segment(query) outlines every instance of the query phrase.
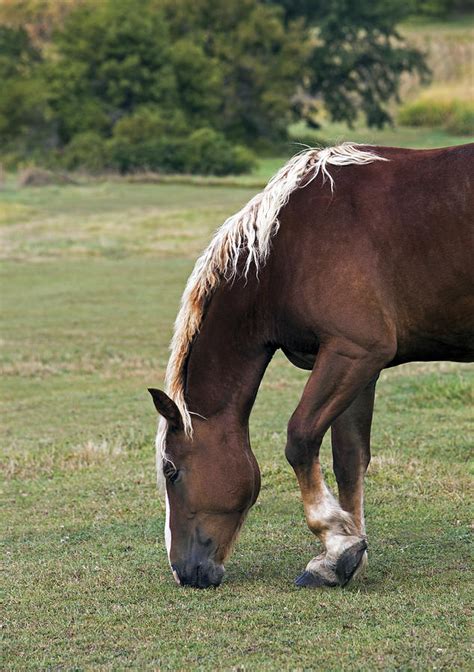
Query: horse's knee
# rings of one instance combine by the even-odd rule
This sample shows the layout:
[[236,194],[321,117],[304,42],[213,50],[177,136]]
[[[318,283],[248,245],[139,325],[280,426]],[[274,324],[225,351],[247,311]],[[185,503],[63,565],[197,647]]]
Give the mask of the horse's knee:
[[287,442],[285,450],[285,454],[288,461],[293,468],[306,464],[311,463],[314,457],[318,455],[319,449],[322,439],[318,432],[308,428],[308,423],[302,421],[294,415],[290,420],[287,431]]

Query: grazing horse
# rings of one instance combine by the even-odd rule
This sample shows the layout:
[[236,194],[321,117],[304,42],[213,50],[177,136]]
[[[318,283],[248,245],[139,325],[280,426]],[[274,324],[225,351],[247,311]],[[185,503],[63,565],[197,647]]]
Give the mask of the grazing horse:
[[[150,389],[160,419],[157,437],[157,467],[166,495],[165,541],[175,582],[201,588],[220,585],[224,572],[223,564],[260,487],[260,470],[250,447],[248,421],[260,382],[275,351],[280,347],[293,365],[311,371],[298,405],[288,424],[286,456],[298,479],[308,527],[322,542],[325,552],[311,560],[296,582],[299,587],[344,586],[368,560],[363,504],[363,480],[370,458],[370,433],[376,381],[382,369],[415,360],[474,360],[474,280],[473,275],[474,145],[422,151],[345,144],[331,148],[306,150],[289,161],[270,181],[267,187],[219,229],[188,280],[175,326],[167,372],[167,392]],[[318,457],[322,439],[331,427],[333,462],[339,496],[338,500],[326,486]]]

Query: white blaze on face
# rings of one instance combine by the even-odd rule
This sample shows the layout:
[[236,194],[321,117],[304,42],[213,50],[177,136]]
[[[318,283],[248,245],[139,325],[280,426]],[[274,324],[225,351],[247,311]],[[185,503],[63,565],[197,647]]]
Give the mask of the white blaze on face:
[[168,560],[176,583],[181,584],[177,573],[172,567],[170,558],[172,538],[170,524],[170,509],[169,500],[165,483],[165,508],[166,512],[165,523],[165,528],[164,532],[165,536],[165,543],[168,556]]
[[164,530],[165,542],[169,563],[172,570],[173,576],[176,582],[180,585],[180,581],[177,572],[172,568],[170,556],[171,550],[172,539],[170,523],[170,506],[168,497],[166,480],[164,476],[163,469],[164,443],[164,438],[166,434],[166,421],[162,418],[160,418],[158,430],[156,438],[156,458],[157,480],[158,487],[165,497],[165,526]]
[[169,561],[171,566],[170,556],[171,548],[171,541],[170,516],[170,511],[169,500],[165,484],[165,507],[166,511],[165,526],[165,542]]

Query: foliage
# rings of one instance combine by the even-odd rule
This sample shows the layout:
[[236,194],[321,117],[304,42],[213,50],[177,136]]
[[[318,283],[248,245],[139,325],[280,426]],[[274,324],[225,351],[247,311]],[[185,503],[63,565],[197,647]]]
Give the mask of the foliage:
[[70,170],[82,168],[94,173],[107,169],[117,170],[122,173],[145,169],[149,171],[199,173],[205,175],[224,175],[248,172],[254,164],[254,155],[243,147],[229,143],[223,134],[206,127],[178,135],[177,130],[186,128],[182,118],[165,118],[157,111],[147,107],[142,107],[134,114],[124,117],[115,125],[112,139],[104,140],[97,132],[87,131],[75,135],[59,157],[59,164]]
[[417,127],[442,127],[450,132],[461,135],[468,135],[474,133],[474,103],[470,101],[452,100],[438,100],[430,98],[423,98],[406,104],[400,108],[398,115],[398,120],[402,125]]
[[59,122],[59,134],[62,142],[68,142],[75,133],[93,130],[109,136],[116,121],[145,103],[159,105],[164,111],[173,109],[175,92],[173,68],[170,63],[170,46],[166,25],[159,12],[144,12],[141,0],[126,0],[118,3],[106,0],[93,8],[88,5],[80,6],[70,14],[62,30],[56,33],[53,40],[57,56],[48,66],[47,73],[51,97],[51,106]]
[[238,174],[248,172],[253,166],[255,162],[253,154],[243,146],[237,145],[230,145],[223,134],[205,127],[191,133],[186,144],[186,167],[188,172],[205,174],[226,175],[232,173]]
[[24,28],[36,47],[41,46],[49,41],[54,30],[63,25],[71,10],[89,0],[3,0],[0,4],[0,24],[15,28]]
[[[474,0],[376,0],[371,3],[374,10],[388,17],[394,17],[397,21],[409,17],[435,17],[440,18],[456,12],[465,13],[474,11]],[[328,3],[324,1],[306,0],[266,0],[270,3],[282,6],[287,17],[292,18],[303,16],[311,22],[316,23],[327,10]]]
[[449,14],[455,12],[461,12],[465,13],[474,11],[474,0],[411,0],[411,14],[417,16],[440,18],[446,17]]
[[[53,39],[58,57],[48,70],[52,95],[51,104],[59,119],[61,140],[67,142],[74,133],[92,129],[109,136],[117,120],[142,105],[155,106],[165,115],[181,112],[190,130],[209,124],[236,139],[250,140],[284,134],[291,117],[290,99],[295,90],[304,55],[305,34],[300,30],[285,31],[277,9],[262,6],[255,0],[235,0],[218,6],[212,13],[208,0],[197,3],[183,0],[166,7],[166,20],[159,2],[155,8],[142,0],[125,0],[121,3],[105,0],[99,7],[81,6],[71,13],[63,28]],[[183,16],[187,24],[183,29]],[[232,28],[232,41],[228,36]]]
[[[423,79],[427,78],[428,72],[421,53],[416,49],[407,45],[396,29],[397,24],[409,15],[409,5],[395,0],[321,0],[317,3],[305,0],[294,3],[289,0],[274,0],[284,7],[287,20],[300,15],[308,24],[316,26],[316,40],[309,59],[309,70],[308,91],[317,99],[323,99],[325,107],[334,121],[344,121],[352,125],[362,111],[369,126],[380,127],[391,120],[387,109],[387,102],[397,96],[401,77],[404,73],[415,73]],[[318,108],[310,105],[304,112],[308,122],[318,126],[317,117]]]
[[189,52],[189,44],[194,45],[193,50],[198,49],[202,60],[207,59],[207,76],[216,80],[220,96],[220,103],[217,116],[209,111],[208,118],[216,128],[223,131],[227,136],[240,141],[252,142],[266,138],[275,139],[285,137],[288,123],[295,118],[293,99],[307,72],[306,65],[311,46],[308,33],[301,21],[290,21],[285,25],[281,8],[274,6],[267,6],[255,0],[229,0],[224,3],[216,3],[211,0],[160,0],[159,5],[164,4],[172,38],[177,43],[179,63],[183,64],[182,52]]
[[252,153],[243,147],[229,143],[222,134],[209,128],[201,128],[182,138],[165,135],[158,137],[152,137],[133,143],[119,137],[115,137],[108,143],[109,151],[109,166],[118,170],[123,173],[145,168],[154,171],[177,173],[181,172],[208,175],[219,175],[237,174],[248,172],[254,164],[254,157]]
[[65,149],[62,156],[61,161],[62,165],[69,170],[84,169],[92,173],[98,173],[106,167],[107,161],[107,152],[104,140],[97,132],[91,131],[85,131],[75,135]]
[[10,147],[14,143],[29,147],[35,144],[43,135],[45,128],[47,114],[46,97],[42,81],[36,74],[35,67],[40,61],[40,54],[31,44],[27,34],[23,28],[16,29],[0,25],[0,144],[5,149]]
[[[95,171],[102,164],[119,166],[121,170],[144,168],[213,172],[220,174],[247,169],[252,163],[252,155],[234,142],[283,136],[292,117],[290,101],[297,84],[297,72],[301,65],[305,34],[285,31],[278,9],[260,6],[257,0],[228,3],[213,14],[213,44],[207,39],[206,1],[200,7],[184,2],[175,6],[151,0],[104,0],[100,5],[85,0],[73,3],[69,14],[60,13],[50,46],[44,52],[44,62],[37,70],[46,94],[49,114],[53,121],[47,145],[60,148],[64,165],[72,168],[81,165]],[[182,16],[193,17],[189,30],[181,30],[178,25]],[[23,9],[28,17],[32,4],[26,2]],[[231,25],[235,33],[235,40],[228,41]],[[49,3],[43,3],[40,11],[50,11]],[[190,158],[186,158],[188,138],[190,142]],[[196,164],[201,154],[204,162],[201,168]],[[5,101],[5,118],[9,111]]]
[[[67,165],[78,166],[82,156],[88,168],[112,161],[121,166],[154,165],[165,170],[198,170],[195,156],[201,155],[203,172],[210,171],[210,156],[216,157],[212,170],[221,172],[249,164],[249,158],[238,145],[277,144],[286,139],[288,125],[301,118],[315,125],[322,104],[333,119],[353,122],[362,111],[369,125],[380,126],[389,120],[386,103],[396,95],[403,72],[425,73],[420,53],[403,43],[394,26],[408,13],[399,0],[341,0],[299,1],[231,0],[217,3],[213,0],[75,0],[9,0],[0,9],[3,36],[0,40],[0,70],[5,70],[4,85],[0,93],[0,139],[6,139],[20,155],[56,153],[63,157]],[[132,140],[126,126],[143,124],[142,138]],[[202,150],[204,136],[212,150]],[[89,142],[92,154],[87,158],[85,149]],[[192,159],[185,157],[187,141]]]
[[445,123],[445,127],[447,131],[461,135],[470,135],[474,134],[474,103],[470,102],[470,103],[463,101],[456,101],[453,107],[452,113]]
[[143,106],[138,108],[135,112],[118,120],[113,129],[113,134],[115,138],[132,144],[137,144],[164,135],[168,135],[183,136],[188,130],[182,111],[178,110],[166,115],[157,108],[147,106]]

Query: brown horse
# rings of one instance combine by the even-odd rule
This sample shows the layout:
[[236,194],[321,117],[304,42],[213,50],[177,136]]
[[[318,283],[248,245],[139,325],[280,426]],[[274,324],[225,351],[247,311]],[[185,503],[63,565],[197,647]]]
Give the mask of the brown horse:
[[[415,360],[474,360],[474,280],[473,275],[474,145],[423,151],[344,144],[330,149],[305,151],[292,159],[255,198],[221,227],[190,276],[176,323],[167,373],[167,393],[150,389],[156,407],[161,416],[157,440],[158,473],[163,477],[166,496],[166,544],[172,572],[178,584],[205,587],[222,582],[223,564],[260,487],[259,469],[250,447],[247,423],[264,371],[278,347],[297,366],[311,371],[300,401],[289,422],[286,455],[299,481],[308,526],[321,540],[326,551],[311,561],[296,582],[298,586],[344,586],[365,563],[367,546],[363,507],[363,480],[370,458],[370,433],[376,381],[382,369]],[[340,499],[336,499],[323,481],[318,452],[324,435],[331,427],[333,459]]]

